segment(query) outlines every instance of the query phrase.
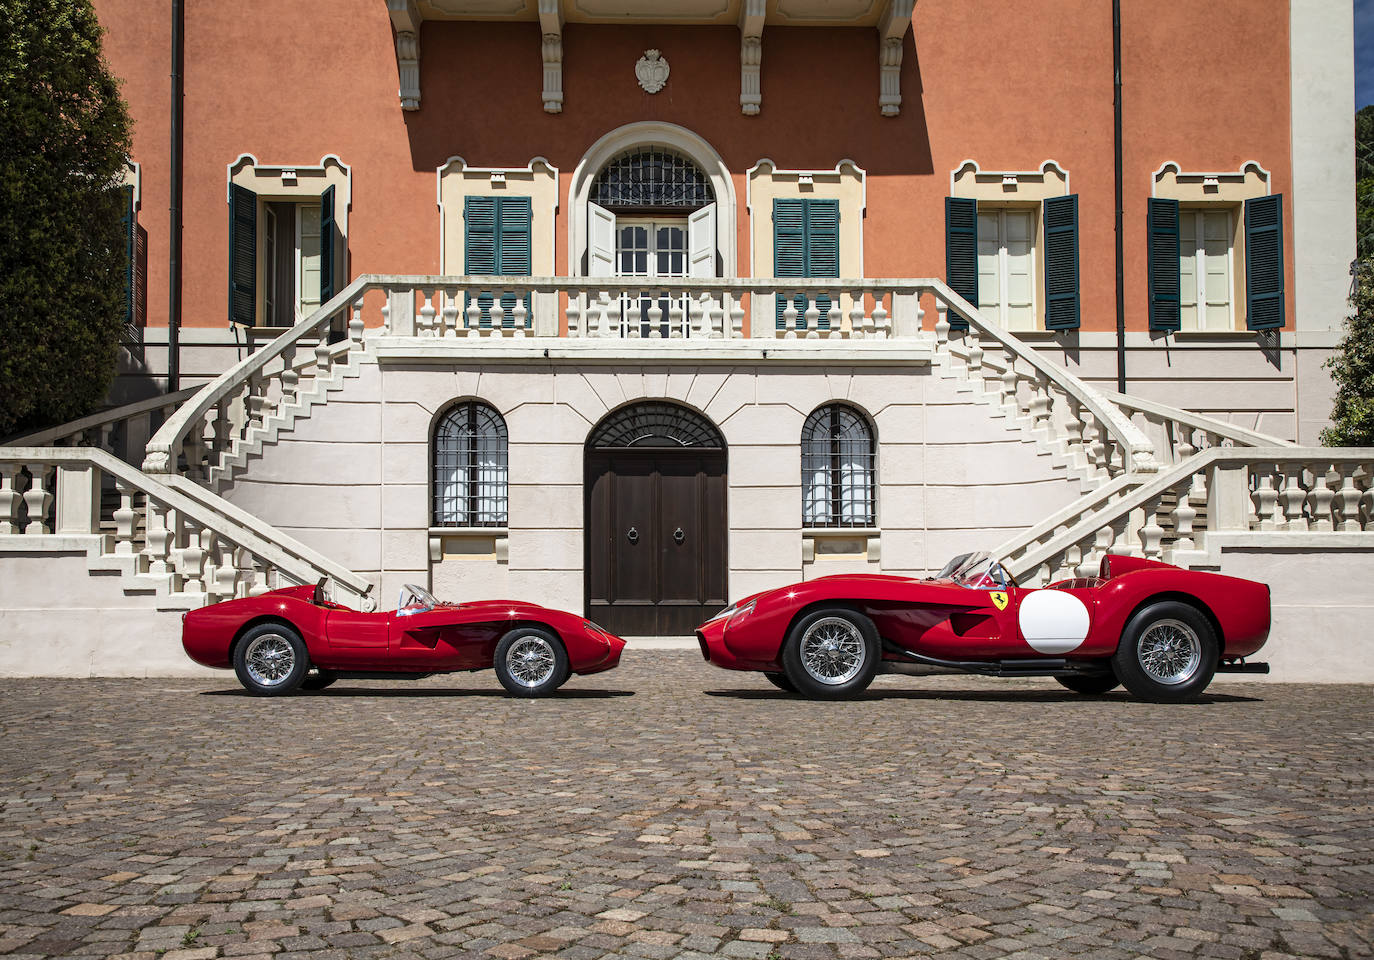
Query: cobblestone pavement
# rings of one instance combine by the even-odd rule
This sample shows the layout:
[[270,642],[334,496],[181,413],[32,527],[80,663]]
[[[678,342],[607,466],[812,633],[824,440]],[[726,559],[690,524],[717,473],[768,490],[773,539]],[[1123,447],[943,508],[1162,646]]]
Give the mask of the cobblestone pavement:
[[491,673],[435,678],[416,684],[358,682],[281,701],[247,698],[232,680],[0,681],[0,955],[196,960],[219,957],[570,957],[854,958],[946,954],[970,958],[1180,956],[1251,958],[1369,956],[1374,943],[1371,790],[1374,688],[1224,683],[1200,704],[1158,707],[1119,694],[1085,699],[1044,681],[882,678],[863,702],[816,705],[777,693],[758,676],[711,669],[691,651],[631,653],[620,671],[572,681],[557,700],[506,699]]

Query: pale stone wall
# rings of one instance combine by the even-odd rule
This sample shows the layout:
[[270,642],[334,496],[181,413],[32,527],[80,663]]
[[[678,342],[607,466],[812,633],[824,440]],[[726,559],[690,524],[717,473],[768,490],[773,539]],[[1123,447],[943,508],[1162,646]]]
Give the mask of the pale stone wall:
[[[531,364],[365,363],[360,376],[261,454],[224,494],[235,503],[379,584],[378,601],[389,608],[401,582],[432,583],[436,594],[457,599],[498,596],[530,597],[571,610],[583,608],[583,449],[588,432],[608,412],[636,400],[667,398],[700,410],[720,428],[728,446],[729,591],[732,597],[847,567],[913,575],[940,567],[954,553],[993,545],[1072,500],[1081,490],[1028,436],[925,366],[789,366],[778,364],[648,365],[568,363]],[[874,426],[878,443],[879,558],[827,555],[803,565],[799,442],[803,420],[816,407],[836,399],[862,409]],[[455,400],[480,399],[500,411],[508,428],[510,518],[505,559],[493,549],[495,537],[464,537],[432,567],[429,559],[430,435],[435,418]]]

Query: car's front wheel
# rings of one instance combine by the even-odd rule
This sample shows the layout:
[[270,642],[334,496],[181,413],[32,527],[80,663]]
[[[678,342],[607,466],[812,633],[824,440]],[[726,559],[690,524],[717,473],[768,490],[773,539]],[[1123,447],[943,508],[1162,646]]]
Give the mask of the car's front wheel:
[[494,659],[494,668],[503,687],[514,696],[529,698],[547,696],[559,688],[566,680],[570,672],[568,657],[561,641],[548,630],[535,627],[518,627],[507,632],[497,644]]
[[1087,695],[1100,695],[1115,689],[1122,684],[1112,672],[1106,672],[1098,674],[1085,674],[1065,676],[1059,676],[1055,678],[1062,686],[1074,692]]
[[294,629],[282,623],[263,623],[248,630],[234,647],[233,666],[241,684],[252,694],[262,696],[278,696],[292,693],[300,687],[310,669],[309,656],[305,643]]
[[800,694],[816,699],[846,699],[856,696],[870,685],[879,666],[880,650],[877,630],[869,618],[849,608],[824,608],[807,614],[793,626],[784,645],[782,659],[785,675]]
[[1219,657],[1219,645],[1212,627],[1201,613],[1190,605],[1176,601],[1162,601],[1150,605],[1139,611],[1128,622],[1112,661],[1114,672],[1131,693],[1141,699],[1162,702],[1180,702],[1200,695],[1210,683],[1215,673]]

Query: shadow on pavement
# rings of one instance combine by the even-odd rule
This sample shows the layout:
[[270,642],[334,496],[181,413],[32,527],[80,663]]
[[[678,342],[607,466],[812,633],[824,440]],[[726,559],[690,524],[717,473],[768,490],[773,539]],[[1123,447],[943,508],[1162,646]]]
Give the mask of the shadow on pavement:
[[[1141,704],[1149,702],[1139,700],[1127,693],[1117,692],[1100,695],[1088,695],[1069,692],[1043,691],[941,690],[870,690],[852,699],[858,701],[903,700],[1047,703],[1100,702],[1122,704]],[[798,695],[770,689],[730,689],[703,691],[707,696],[747,700],[806,700]],[[1196,699],[1167,705],[1181,707],[1227,703],[1246,703],[1263,702],[1262,698],[1224,694],[1207,693]]]
[[[415,688],[352,688],[335,686],[321,691],[299,691],[288,696],[296,698],[312,697],[319,698],[383,698],[388,699],[421,698],[487,697],[515,699],[502,689],[454,688],[435,688],[431,687]],[[604,699],[635,696],[635,691],[620,690],[574,689],[557,691],[547,697],[534,699],[570,700],[575,699]],[[203,691],[200,696],[257,698],[245,690],[231,689]]]

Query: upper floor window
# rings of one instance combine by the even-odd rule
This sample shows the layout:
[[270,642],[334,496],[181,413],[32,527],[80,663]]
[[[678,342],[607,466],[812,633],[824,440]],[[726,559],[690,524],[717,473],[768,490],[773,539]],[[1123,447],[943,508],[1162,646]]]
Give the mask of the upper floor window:
[[633,149],[620,155],[605,166],[591,186],[589,200],[605,208],[630,212],[658,212],[668,210],[692,211],[713,203],[715,199],[713,188],[701,169],[689,159],[660,147],[650,146]]
[[980,204],[978,211],[978,305],[985,316],[1004,329],[1015,330],[1035,329],[1037,325],[1035,242],[1037,230],[1035,211],[1031,209],[985,208]]
[[1182,330],[1229,330],[1234,328],[1233,225],[1232,210],[1224,208],[1182,208],[1179,217],[1180,265],[1180,317]]
[[873,434],[865,418],[854,409],[842,404],[829,404],[814,411],[804,423],[801,440],[803,503],[803,526],[810,528],[870,528],[876,523],[875,444]]
[[505,527],[508,521],[508,441],[506,424],[498,412],[485,403],[470,401],[455,405],[443,415],[435,426],[433,446],[433,527]]

